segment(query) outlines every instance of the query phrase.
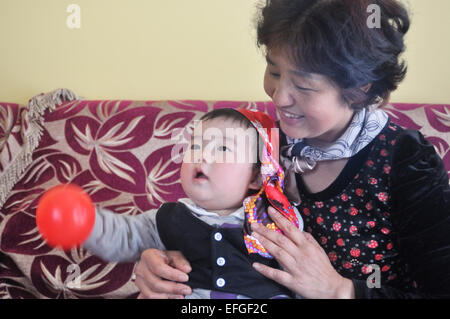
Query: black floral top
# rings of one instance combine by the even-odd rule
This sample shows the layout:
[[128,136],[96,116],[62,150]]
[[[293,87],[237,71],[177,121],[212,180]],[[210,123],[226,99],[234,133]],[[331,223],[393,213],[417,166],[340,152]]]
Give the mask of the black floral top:
[[302,201],[298,208],[304,220],[305,230],[311,233],[324,249],[336,270],[343,276],[353,280],[357,298],[399,298],[441,296],[450,296],[450,193],[448,177],[442,161],[436,153],[434,147],[417,131],[404,130],[389,121],[380,134],[366,147],[350,159],[337,179],[326,189],[318,193],[309,193],[303,184],[301,176],[297,174],[297,183]]

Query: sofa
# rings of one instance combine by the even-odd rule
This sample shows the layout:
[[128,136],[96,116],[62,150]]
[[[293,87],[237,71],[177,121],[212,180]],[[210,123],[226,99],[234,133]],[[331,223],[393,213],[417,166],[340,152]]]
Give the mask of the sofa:
[[[175,101],[85,100],[68,89],[60,89],[34,96],[27,105],[0,102],[0,298],[137,298],[138,291],[134,283],[134,263],[107,263],[79,247],[66,252],[48,246],[37,231],[35,213],[39,198],[48,189],[61,183],[73,183],[82,187],[90,196],[95,204],[112,210],[118,214],[138,215],[167,201],[175,201],[184,195],[178,176],[183,147],[187,146],[193,126],[193,121],[209,110],[228,107],[253,108],[264,111],[276,118],[276,113],[272,102],[179,100]],[[406,128],[419,129],[434,146],[442,158],[450,175],[450,105],[412,104],[394,103],[385,107],[394,122]]]

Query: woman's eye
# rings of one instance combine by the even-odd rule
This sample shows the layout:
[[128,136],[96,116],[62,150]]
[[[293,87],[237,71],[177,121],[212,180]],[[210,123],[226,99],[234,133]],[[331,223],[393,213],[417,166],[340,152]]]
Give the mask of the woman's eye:
[[269,72],[271,76],[276,78],[280,77],[280,74],[272,72]]
[[314,91],[312,89],[306,88],[296,85],[295,86],[296,88],[301,91]]

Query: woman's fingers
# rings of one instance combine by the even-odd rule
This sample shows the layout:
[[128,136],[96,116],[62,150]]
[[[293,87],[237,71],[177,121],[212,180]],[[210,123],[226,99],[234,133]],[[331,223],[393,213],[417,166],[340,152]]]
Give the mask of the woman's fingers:
[[[188,273],[192,271],[192,269],[188,261],[187,260],[180,251],[165,251],[166,255],[169,261],[169,265],[170,265],[180,270],[184,273]],[[182,281],[187,281],[188,279],[184,280],[179,280]]]
[[[278,262],[284,267],[294,262],[293,248],[288,246],[294,246],[290,240],[284,236],[272,230],[264,230],[265,226],[256,225],[251,228],[255,231],[251,233],[271,255],[275,257]],[[285,238],[278,238],[278,236],[282,236]]]
[[[174,252],[167,252],[161,251],[154,249],[147,249],[142,253],[140,262],[138,264],[136,270],[140,269],[144,270],[146,267],[153,274],[158,277],[168,280],[179,282],[186,282],[189,278],[187,274],[179,269],[180,265],[180,261],[176,259]],[[179,267],[174,268],[176,264]],[[175,257],[175,261],[173,258]]]
[[281,229],[285,236],[289,237],[298,247],[305,243],[305,239],[303,231],[299,230],[296,226],[271,206],[269,206],[268,211],[269,215],[276,225]]
[[[148,273],[146,277],[139,276],[141,275],[136,275],[135,285],[139,288],[140,292],[138,299],[179,299],[184,298],[183,294],[175,293],[176,294],[166,293],[162,293],[156,292],[157,288],[153,288],[154,290],[151,289],[148,284],[148,280],[154,280],[156,279],[151,279],[153,275],[149,274]],[[169,291],[171,290],[171,287],[167,287],[166,290]]]
[[[136,278],[135,282],[144,297],[149,298],[167,298],[173,295],[178,296],[192,294],[192,289],[188,286],[178,282],[186,282],[189,278],[186,273],[178,269],[171,267],[170,264],[177,264],[180,268],[180,259],[175,256],[175,262],[173,259],[174,255],[163,252],[153,249],[148,249],[141,254],[141,259],[136,266],[135,270]],[[182,268],[187,268],[185,264]]]
[[286,287],[289,288],[292,283],[292,277],[289,273],[279,269],[274,268],[255,262],[252,266],[259,272],[266,277],[273,280]]
[[321,246],[311,234],[307,232],[303,232],[303,234],[306,240],[310,243],[317,248],[321,250],[323,250],[323,248]]

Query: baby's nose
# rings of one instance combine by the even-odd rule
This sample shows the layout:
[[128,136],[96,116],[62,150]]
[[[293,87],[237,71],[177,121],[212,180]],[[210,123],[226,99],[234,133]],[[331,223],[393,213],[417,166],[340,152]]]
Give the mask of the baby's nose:
[[216,155],[213,149],[206,147],[203,149],[202,156],[202,163],[212,164],[213,163],[216,161]]

